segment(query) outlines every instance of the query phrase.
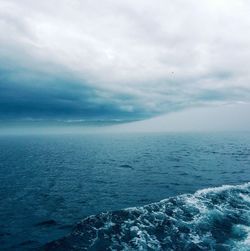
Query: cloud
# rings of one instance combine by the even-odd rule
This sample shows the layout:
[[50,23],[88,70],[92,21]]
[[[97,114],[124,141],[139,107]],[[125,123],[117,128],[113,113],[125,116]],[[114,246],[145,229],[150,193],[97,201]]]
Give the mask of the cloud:
[[120,95],[118,101],[116,97],[112,97],[113,93],[108,93],[102,89],[91,88],[81,80],[80,81],[69,74],[62,72],[57,75],[46,73],[46,76],[41,72],[30,71],[26,72],[23,68],[20,73],[16,70],[12,71],[2,71],[0,79],[0,119],[49,119],[64,120],[72,119],[105,120],[103,119],[112,120],[116,119],[135,120],[149,116],[138,106],[132,109],[123,104],[125,99],[126,103],[132,97],[127,97]]
[[250,17],[248,13],[250,3],[246,0],[205,0],[201,1],[189,0],[166,1],[162,0],[155,2],[144,0],[135,1],[129,0],[82,1],[78,0],[47,0],[36,2],[29,0],[0,0],[0,78],[1,117],[29,116],[42,117],[64,116],[74,118],[103,117],[139,119],[189,107],[203,105],[230,103],[250,100],[250,73],[248,67],[250,63]]

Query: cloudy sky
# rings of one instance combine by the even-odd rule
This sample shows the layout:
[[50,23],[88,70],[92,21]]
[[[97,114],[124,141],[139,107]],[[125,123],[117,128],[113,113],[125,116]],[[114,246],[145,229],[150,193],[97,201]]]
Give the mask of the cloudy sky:
[[141,0],[45,0],[41,1],[27,0],[0,0],[0,120],[7,120],[93,120],[130,121],[144,119],[197,107],[210,107],[239,104],[248,104],[250,100],[250,0],[159,0],[155,1]]

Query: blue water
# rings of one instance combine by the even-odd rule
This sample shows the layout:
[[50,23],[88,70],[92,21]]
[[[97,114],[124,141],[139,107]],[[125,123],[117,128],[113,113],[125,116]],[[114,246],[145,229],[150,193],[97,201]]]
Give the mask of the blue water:
[[237,251],[242,250],[250,250],[250,183],[237,186],[224,186],[217,188],[206,189],[197,191],[195,194],[189,194],[173,197],[160,202],[147,205],[143,207],[130,208],[123,210],[104,213],[86,218],[76,226],[72,234],[65,237],[60,240],[52,242],[43,247],[43,250],[125,250],[181,250],[233,250]]
[[[161,212],[165,216],[159,216],[164,226],[161,237],[152,231],[134,223],[126,227],[130,237],[120,242],[120,247],[116,246],[117,250],[132,250],[155,250],[168,247],[173,250],[203,250],[209,246],[219,250],[228,250],[229,246],[247,251],[249,219],[249,185],[245,183],[250,181],[250,133],[207,133],[201,134],[181,133],[173,134],[72,135],[0,136],[0,242],[1,250],[27,250],[40,247],[47,243],[62,237],[73,231],[71,236],[83,231],[87,219],[75,227],[73,226],[85,217],[108,211],[107,216],[112,215],[111,221],[94,215],[94,221],[110,225],[106,238],[100,238],[93,250],[102,250],[99,245],[118,245],[119,241],[111,238],[114,232],[109,232],[115,217],[110,211],[136,206],[129,215],[122,213],[122,220],[115,220],[117,235],[125,236],[120,227],[131,220],[131,214],[142,218],[157,227],[157,220],[152,219],[150,207],[154,208],[152,214]],[[217,193],[214,199],[210,193],[200,196],[197,190],[223,185],[234,185],[225,192]],[[216,234],[216,226],[221,231],[229,228],[231,232],[225,234],[221,240],[211,235]],[[72,245],[72,236],[64,242],[58,242],[59,250],[68,245]],[[190,212],[191,216],[176,216],[179,210]],[[173,196],[171,207],[163,205],[170,203],[168,198],[164,203],[157,202]],[[93,236],[87,236],[83,243],[87,242],[96,234],[89,223]],[[178,218],[189,225],[183,224],[183,233],[179,228]],[[168,217],[176,213],[174,223],[168,222]],[[173,235],[177,246],[171,246]],[[213,222],[210,210],[218,221]],[[204,212],[199,211],[201,207],[210,209]],[[148,239],[143,234],[149,231]],[[147,210],[147,214],[144,218],[143,210]],[[215,213],[224,214],[221,218]],[[211,211],[213,206],[218,212]],[[225,225],[221,219],[227,219]],[[208,223],[201,224],[208,218]],[[238,188],[237,184],[245,184]],[[188,193],[193,194],[179,196]],[[191,206],[193,210],[187,210]]]

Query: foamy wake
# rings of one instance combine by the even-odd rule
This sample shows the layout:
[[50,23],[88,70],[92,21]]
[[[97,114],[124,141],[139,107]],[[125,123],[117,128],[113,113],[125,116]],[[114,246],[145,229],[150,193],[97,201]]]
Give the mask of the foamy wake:
[[200,190],[193,194],[187,194],[166,199],[162,201],[141,207],[130,208],[118,211],[104,213],[86,218],[76,226],[75,230],[68,236],[57,241],[48,244],[43,248],[46,250],[145,250],[209,250],[250,250],[250,182],[243,185],[233,186],[225,186]]

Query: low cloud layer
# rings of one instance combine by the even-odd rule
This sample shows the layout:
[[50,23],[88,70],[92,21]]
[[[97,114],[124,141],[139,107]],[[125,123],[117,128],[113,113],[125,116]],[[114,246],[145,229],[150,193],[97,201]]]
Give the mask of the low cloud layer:
[[145,118],[193,106],[250,102],[250,31],[249,0],[207,0],[199,1],[191,0],[127,1],[105,0],[101,1],[55,0],[35,2],[30,0],[0,0],[0,119],[22,118],[45,119],[116,119],[133,120]]

